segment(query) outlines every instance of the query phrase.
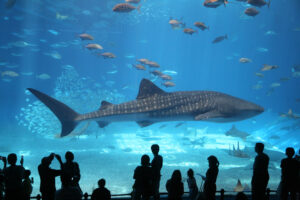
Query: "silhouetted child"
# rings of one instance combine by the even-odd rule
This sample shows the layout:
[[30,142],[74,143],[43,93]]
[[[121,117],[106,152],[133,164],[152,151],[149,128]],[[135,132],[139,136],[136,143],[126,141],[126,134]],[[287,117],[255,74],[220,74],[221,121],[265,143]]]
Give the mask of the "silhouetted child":
[[168,193],[168,200],[181,200],[184,193],[184,185],[183,187],[181,172],[178,170],[174,170],[173,174],[172,175],[171,179],[168,180],[166,184],[166,188]]
[[159,145],[155,144],[154,143],[151,147],[152,152],[154,156],[153,161],[152,159],[151,165],[153,173],[153,186],[154,200],[158,200],[160,198],[159,193],[160,182],[161,176],[160,172],[163,165],[163,160],[162,156],[158,154],[159,152]]
[[73,185],[71,178],[66,176],[62,176],[61,179],[62,185],[61,189],[57,190],[55,194],[55,200],[82,200],[82,192],[78,187]]
[[25,170],[24,177],[24,179],[22,183],[24,198],[25,200],[29,200],[32,192],[33,187],[32,186],[32,180],[30,179],[31,171],[29,170]]
[[297,160],[293,158],[295,152],[293,148],[289,147],[290,148],[286,148],[286,152],[287,158],[283,159],[282,158],[281,165],[282,172],[281,183],[281,199],[283,200],[287,200],[290,192],[291,200],[296,200],[297,185],[299,169],[299,164]]
[[105,179],[101,179],[98,181],[98,185],[99,187],[93,191],[91,198],[91,200],[109,200],[111,199],[111,195],[110,191],[106,188],[105,187]]
[[17,159],[17,155],[13,153],[11,154],[9,154],[7,158],[7,161],[10,166],[5,168],[4,168],[3,172],[5,179],[5,199],[8,200],[13,200],[22,199],[23,195],[22,190],[22,180],[24,177],[24,168],[21,166],[23,163],[23,159],[21,159],[21,165],[17,165],[16,166]]
[[187,173],[188,177],[187,181],[189,189],[189,196],[190,200],[195,200],[197,196],[198,192],[198,188],[196,182],[196,180],[194,176],[194,171],[191,169],[189,169]]
[[207,200],[215,200],[216,186],[216,182],[219,170],[218,168],[219,166],[219,162],[215,156],[212,155],[208,157],[209,167],[209,168],[206,173],[206,177],[203,177],[204,181],[205,179],[204,186],[204,195]]
[[235,200],[248,200],[247,196],[242,192],[239,192],[236,196]]
[[264,148],[264,144],[262,143],[256,143],[255,150],[257,154],[256,158],[255,159],[253,167],[253,175],[251,183],[252,187],[252,199],[255,200],[265,200],[266,198],[266,189],[268,184],[269,178],[268,168],[269,162],[269,157],[264,153],[263,152]]
[[142,199],[147,200],[152,195],[153,191],[153,182],[152,184],[153,176],[152,170],[150,167],[150,157],[147,155],[143,155],[141,158],[141,166],[139,166],[135,169],[133,178],[135,179],[135,182],[133,186],[133,199],[136,200]]

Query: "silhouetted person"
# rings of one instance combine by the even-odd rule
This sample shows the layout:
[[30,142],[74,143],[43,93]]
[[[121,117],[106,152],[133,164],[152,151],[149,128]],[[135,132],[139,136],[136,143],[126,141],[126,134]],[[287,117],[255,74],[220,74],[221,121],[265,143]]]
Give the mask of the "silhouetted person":
[[174,170],[172,175],[171,179],[168,180],[166,184],[166,188],[168,193],[168,200],[181,200],[184,193],[184,185],[183,187],[181,172],[178,170]]
[[153,172],[153,192],[154,200],[156,200],[160,199],[159,192],[160,182],[161,176],[160,172],[163,165],[163,160],[162,156],[158,154],[159,152],[159,145],[155,144],[154,143],[151,147],[152,152],[154,156],[153,161],[152,159],[151,165]]
[[30,179],[31,171],[29,170],[25,170],[24,177],[24,181],[23,179],[22,186],[23,190],[24,200],[29,200],[33,189],[32,184],[32,180]]
[[61,189],[57,190],[55,194],[55,200],[82,200],[82,192],[79,187],[73,185],[73,179],[72,181],[71,177],[65,176],[61,176],[61,179],[62,185]]
[[4,195],[5,185],[4,184],[5,180],[4,176],[2,172],[0,172],[0,200],[3,200],[4,199]]
[[255,200],[265,200],[266,198],[266,189],[268,184],[269,178],[268,168],[269,162],[269,157],[264,153],[263,152],[264,148],[264,144],[260,143],[256,143],[255,150],[257,154],[257,155],[254,162],[253,169],[253,175],[251,183],[252,187],[252,199]]
[[98,185],[99,187],[93,191],[91,198],[91,200],[109,200],[111,199],[111,195],[110,191],[106,188],[105,187],[105,179],[101,179],[98,181]]
[[204,195],[206,200],[215,200],[216,186],[216,182],[219,170],[218,168],[219,166],[219,162],[215,156],[212,155],[208,157],[209,168],[206,173],[206,177],[203,177],[204,181],[205,179],[204,186]]
[[286,152],[287,158],[283,159],[282,158],[281,165],[282,172],[281,183],[281,199],[283,200],[287,200],[290,192],[290,194],[291,200],[296,200],[297,185],[299,169],[299,164],[297,160],[293,158],[295,152],[293,148],[289,147],[290,148],[286,148]]
[[242,192],[239,192],[236,196],[235,200],[248,200],[247,196]]
[[295,158],[298,162],[298,175],[297,178],[298,176],[297,181],[297,192],[299,197],[300,195],[300,168],[299,170],[300,166],[300,150],[299,148],[298,155],[295,156]]
[[133,178],[135,179],[135,182],[133,186],[134,192],[133,199],[138,200],[142,198],[143,199],[149,199],[153,192],[153,184],[152,179],[153,181],[153,175],[152,170],[150,166],[150,157],[147,155],[143,155],[141,158],[141,166],[139,166],[135,169]]
[[198,189],[195,177],[194,176],[194,171],[191,169],[189,169],[187,173],[188,177],[187,181],[189,189],[189,196],[190,200],[195,200],[197,196],[198,192]]
[[10,166],[5,168],[4,169],[3,171],[5,179],[5,199],[8,200],[13,200],[22,199],[23,197],[22,182],[23,177],[24,179],[24,173],[25,169],[21,165],[23,165],[23,159],[21,159],[21,163],[20,167],[19,165],[16,165],[17,159],[17,155],[13,153],[11,154],[9,154],[7,158],[7,161]]
[[55,158],[59,161],[61,168],[63,163],[62,164],[61,158],[60,156],[53,153],[51,153],[50,156],[46,157],[43,158],[40,165],[38,166],[38,170],[40,177],[40,191],[42,195],[42,199],[45,200],[54,200],[55,198],[56,187],[55,186],[55,178],[56,176],[60,176],[62,172],[61,170],[51,169],[50,166],[55,156]]
[[63,162],[62,172],[62,176],[67,176],[66,178],[69,180],[71,180],[71,185],[77,187],[81,190],[79,185],[79,181],[81,177],[80,172],[80,171],[78,163],[73,161],[74,159],[74,155],[72,152],[68,151],[65,155],[66,162],[64,164]]

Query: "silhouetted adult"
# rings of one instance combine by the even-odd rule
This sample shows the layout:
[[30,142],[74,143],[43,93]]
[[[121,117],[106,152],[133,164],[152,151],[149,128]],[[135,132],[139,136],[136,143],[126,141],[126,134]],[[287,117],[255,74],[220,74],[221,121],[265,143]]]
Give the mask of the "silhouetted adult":
[[299,168],[298,173],[297,178],[298,176],[297,181],[297,192],[299,197],[300,195],[300,168],[299,170],[300,166],[300,150],[299,148],[298,155],[295,156],[295,158],[298,162],[298,170]]
[[242,192],[239,192],[236,196],[235,200],[248,200],[247,196]]
[[219,162],[217,158],[214,156],[212,155],[208,157],[209,168],[206,173],[206,177],[203,177],[204,181],[205,179],[204,186],[204,195],[206,200],[215,200],[216,186],[216,182],[219,170],[218,168],[219,166]]
[[143,200],[147,200],[152,195],[153,191],[153,174],[152,170],[150,166],[150,157],[147,155],[143,155],[141,158],[141,166],[139,166],[135,169],[133,178],[135,179],[135,182],[133,186],[133,198],[134,200],[138,200],[142,198]]
[[79,187],[73,185],[73,179],[72,181],[71,177],[65,176],[61,176],[61,179],[62,185],[61,189],[57,190],[55,194],[55,200],[82,200],[82,192]]
[[[5,182],[4,173],[3,175],[3,171],[0,167],[0,200],[3,200],[4,198]],[[6,157],[4,157],[0,156],[0,159],[3,163],[3,168],[6,168]]]
[[21,164],[21,165],[17,165],[16,166],[17,159],[17,155],[13,153],[11,154],[9,154],[7,158],[7,161],[10,166],[4,168],[3,172],[5,179],[5,199],[8,200],[13,200],[22,199],[23,197],[22,182],[23,177],[24,179],[24,172],[25,170],[22,165],[23,165],[23,159],[21,159]]
[[98,181],[98,185],[99,187],[93,191],[91,198],[91,200],[109,200],[111,199],[111,195],[110,191],[106,188],[105,187],[105,179],[101,179]]
[[54,200],[55,198],[56,187],[55,186],[55,177],[60,176],[62,172],[61,170],[52,169],[51,170],[50,165],[55,157],[58,161],[62,169],[62,164],[61,158],[59,155],[52,153],[51,152],[50,156],[46,157],[43,158],[40,165],[38,166],[38,170],[40,177],[40,191],[42,195],[42,199],[45,200]]
[[188,177],[187,181],[189,189],[189,196],[190,200],[195,200],[197,196],[198,192],[198,189],[195,177],[194,176],[194,171],[191,169],[189,169],[187,173]]
[[168,200],[181,200],[184,193],[184,187],[182,181],[182,176],[180,171],[178,170],[174,170],[172,176],[171,175],[171,179],[168,180],[166,184],[166,189],[168,193]]
[[286,152],[287,158],[283,159],[282,158],[281,165],[282,172],[281,181],[281,199],[283,200],[287,200],[290,192],[290,194],[291,200],[296,200],[297,184],[298,175],[299,171],[299,165],[297,160],[293,158],[293,157],[295,153],[294,149],[290,147],[288,147],[287,149],[286,147]]
[[33,189],[32,184],[32,182],[30,178],[31,172],[30,170],[25,170],[24,175],[24,179],[22,183],[23,192],[24,198],[24,200],[30,200],[30,197]]
[[160,172],[163,165],[163,157],[157,153],[159,153],[159,145],[155,144],[154,143],[151,147],[152,152],[154,156],[153,161],[152,159],[151,165],[153,172],[153,192],[154,200],[156,200],[160,199],[159,192],[160,182],[161,176]]
[[77,187],[81,190],[79,185],[79,181],[81,177],[80,173],[80,169],[78,163],[76,162],[74,162],[74,155],[72,152],[68,151],[67,151],[65,155],[66,162],[64,164],[63,162],[62,172],[62,176],[66,176],[66,179],[71,180],[71,185]]
[[269,178],[268,168],[269,162],[269,158],[264,152],[263,154],[264,148],[264,144],[262,143],[256,143],[255,147],[255,151],[257,155],[254,162],[253,169],[253,175],[251,183],[252,187],[252,199],[255,200],[265,200],[266,198],[266,189],[268,184]]

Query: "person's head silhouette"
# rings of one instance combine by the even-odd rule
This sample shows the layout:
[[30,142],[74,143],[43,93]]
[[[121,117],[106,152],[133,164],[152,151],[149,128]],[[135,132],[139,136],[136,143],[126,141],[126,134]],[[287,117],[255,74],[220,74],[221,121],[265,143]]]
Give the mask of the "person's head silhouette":
[[105,179],[100,179],[98,182],[98,186],[101,188],[103,188],[104,187],[106,183]]
[[7,158],[8,164],[12,165],[16,165],[17,159],[17,155],[13,153],[12,153],[10,154],[9,154]]
[[144,166],[149,166],[150,164],[150,157],[147,155],[143,155],[141,158],[141,165]]
[[256,143],[255,148],[255,152],[259,154],[262,153],[263,153],[264,149],[264,144],[262,143]]
[[65,158],[67,162],[73,162],[74,158],[74,154],[72,152],[68,151],[67,151],[65,155]]
[[182,180],[182,176],[180,170],[174,170],[172,174],[171,180],[175,182],[181,182]]
[[194,171],[191,169],[190,168],[187,172],[187,174],[189,178],[193,178],[194,176]]
[[159,145],[157,144],[153,144],[151,147],[152,152],[154,155],[158,155],[159,151]]
[[294,148],[290,147],[289,147],[287,148],[286,149],[286,154],[288,158],[292,158],[294,156],[295,152]]
[[29,170],[25,170],[24,175],[25,178],[29,178],[31,174],[31,171]]
[[47,157],[43,157],[41,161],[41,164],[46,167],[49,167],[52,161],[51,156]]
[[219,166],[219,162],[217,158],[214,156],[212,155],[207,158],[209,163],[209,167],[218,167]]

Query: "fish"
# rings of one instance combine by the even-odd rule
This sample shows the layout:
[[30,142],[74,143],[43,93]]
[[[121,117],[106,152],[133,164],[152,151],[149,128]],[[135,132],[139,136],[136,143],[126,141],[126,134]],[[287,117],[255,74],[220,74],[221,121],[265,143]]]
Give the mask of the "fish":
[[178,20],[174,19],[171,18],[169,21],[170,26],[171,24],[172,29],[176,29],[183,28],[185,27],[185,23],[182,22]]
[[49,29],[48,32],[56,36],[57,35],[59,35],[59,32],[55,31],[56,30]]
[[147,65],[148,62],[151,62],[147,59],[143,58],[139,59],[136,60],[142,64]]
[[253,61],[251,59],[242,57],[242,58],[239,59],[239,62],[242,63],[248,63]]
[[271,35],[276,35],[276,32],[271,30],[270,30],[264,33],[266,34],[264,35],[268,35],[266,36]]
[[275,65],[273,65],[263,64],[263,68],[262,66],[261,71],[268,71],[279,68],[279,66]]
[[164,74],[158,76],[164,80],[172,80],[172,77],[168,75]]
[[153,61],[148,61],[146,64],[150,67],[154,68],[158,68],[161,66],[159,64]]
[[274,82],[276,83],[273,83],[269,86],[272,88],[278,87],[282,84],[278,83]]
[[165,70],[161,73],[169,75],[177,75],[178,73],[178,72],[171,70]]
[[218,43],[224,40],[224,39],[228,39],[227,34],[226,35],[217,37],[212,41],[213,44]]
[[21,72],[21,75],[28,76],[30,76],[34,74],[34,72]]
[[102,53],[101,56],[103,56],[105,59],[110,58],[116,58],[116,55],[112,53],[108,52],[104,52],[106,53]]
[[195,33],[198,33],[198,31],[191,28],[186,28],[182,31],[186,34],[187,34],[191,35]]
[[43,73],[36,76],[36,78],[43,80],[47,80],[51,78],[51,76],[49,74]]
[[201,121],[224,122],[240,121],[255,116],[264,112],[264,108],[258,105],[239,98],[222,93],[213,91],[192,91],[166,92],[147,79],[142,79],[140,83],[139,91],[136,99],[131,101],[118,104],[113,104],[103,100],[99,109],[93,112],[82,114],[78,113],[68,106],[61,102],[33,88],[27,88],[30,92],[44,104],[54,113],[61,123],[61,137],[69,135],[81,121],[96,121],[102,129],[112,122],[131,121],[136,121],[140,127],[146,127],[158,122],[169,121]]
[[58,52],[54,51],[49,53],[44,53],[44,55],[46,55],[58,60],[62,58],[62,57]]
[[146,67],[140,64],[135,64],[137,65],[133,64],[132,67],[133,65],[136,69],[141,70],[146,70]]
[[4,77],[4,76],[9,77],[18,77],[19,75],[17,72],[13,71],[3,71],[2,73],[1,71],[1,76]]
[[175,127],[176,128],[177,128],[183,125],[184,123],[185,122],[180,122],[176,124]]
[[69,16],[60,14],[58,11],[56,14],[56,19],[59,20],[65,20],[69,18]]
[[253,8],[247,8],[244,12],[246,15],[254,17],[255,16],[258,14],[259,14],[259,12],[256,8],[252,7]]
[[92,35],[85,33],[83,33],[79,35],[79,38],[82,40],[94,40],[94,37]]
[[262,47],[258,47],[256,50],[262,53],[265,53],[269,51],[267,48]]
[[153,70],[155,71],[151,71],[150,73],[156,76],[160,76],[164,74],[158,70]]
[[264,77],[264,74],[260,73],[255,73],[256,76],[260,77]]
[[280,81],[286,81],[290,80],[290,77],[282,77],[281,76]]
[[166,87],[174,87],[175,85],[176,84],[170,81],[167,81],[162,84]]
[[87,48],[89,50],[103,50],[103,47],[101,45],[97,44],[94,44],[90,43],[92,44],[88,44],[84,47]]
[[120,3],[116,5],[115,5],[112,10],[115,12],[125,13],[130,12],[136,9],[136,10],[140,12],[140,9],[141,5],[140,5],[136,7],[135,7],[127,3]]
[[269,8],[270,6],[270,0],[269,0],[268,4],[265,0],[248,0],[247,3],[253,6],[260,7],[267,5]]
[[140,3],[140,0],[126,0],[124,1],[128,3],[132,3],[136,4]]
[[207,26],[202,22],[195,22],[194,25],[195,26],[203,31],[207,29],[209,30],[209,27]]
[[205,0],[203,4],[205,7],[212,8],[216,8],[223,4],[225,7],[228,2],[227,0]]
[[106,72],[108,74],[115,74],[119,71],[118,70],[115,70]]
[[241,138],[241,139],[246,140],[246,139],[250,134],[247,133],[242,131],[238,130],[235,125],[232,125],[231,129],[226,132],[225,135],[228,136],[236,137]]
[[280,115],[281,117],[285,117],[295,119],[299,119],[300,117],[300,115],[297,115],[293,113],[292,109],[289,109],[288,113],[281,113]]

